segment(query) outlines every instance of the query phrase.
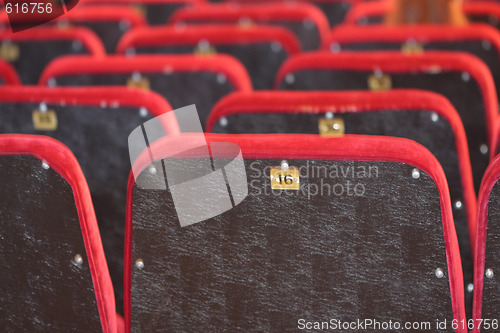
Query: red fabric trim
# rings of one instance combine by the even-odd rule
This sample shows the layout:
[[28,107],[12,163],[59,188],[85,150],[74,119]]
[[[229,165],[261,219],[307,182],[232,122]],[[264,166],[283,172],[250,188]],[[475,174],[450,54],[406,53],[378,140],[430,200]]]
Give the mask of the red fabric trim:
[[0,76],[7,86],[8,85],[14,85],[16,86],[21,85],[21,81],[16,71],[12,65],[6,61],[0,60]]
[[[482,315],[483,284],[484,282],[485,256],[487,235],[488,213],[489,200],[492,189],[500,178],[500,156],[497,156],[493,161],[485,172],[479,193],[477,223],[477,241],[475,245],[474,270],[474,284],[473,307],[473,320],[481,319]],[[480,329],[476,328],[471,332],[480,332]]]
[[495,129],[496,127],[492,141],[493,142],[490,151],[490,160],[493,160],[497,154],[500,148],[500,115],[498,115],[495,122]]
[[219,54],[212,56],[199,56],[188,54],[184,55],[140,55],[132,57],[128,57],[120,55],[98,58],[86,56],[66,56],[60,57],[51,62],[45,69],[40,78],[40,84],[45,86],[50,78],[55,78],[66,75],[131,73],[135,71],[155,73],[164,73],[166,69],[176,72],[198,72],[205,71],[224,74],[227,78],[237,90],[246,91],[251,91],[252,87],[251,80],[244,66],[236,59],[229,55]]
[[429,110],[435,112],[448,121],[454,133],[463,193],[472,245],[476,229],[476,214],[477,208],[476,195],[474,187],[468,146],[465,132],[460,117],[455,109],[448,100],[440,95],[431,92],[416,90],[393,90],[386,92],[354,91],[338,92],[314,92],[282,91],[243,93],[234,93],[225,97],[215,105],[207,121],[207,132],[211,132],[213,127],[220,118],[236,114],[271,113],[306,113],[321,114],[329,111],[340,114],[347,113],[374,112],[382,109],[398,111],[402,110],[407,111]]
[[[426,149],[415,142],[405,139],[386,137],[349,135],[339,138],[324,138],[314,135],[226,135],[206,134],[207,142],[231,142],[237,144],[241,149],[244,158],[270,158],[285,157],[293,159],[338,160],[376,161],[404,163],[412,165],[429,174],[436,183],[440,196],[443,230],[446,249],[452,305],[454,318],[460,320],[465,320],[463,280],[461,262],[457,238],[453,221],[451,204],[447,182],[442,169],[435,157]],[[128,189],[125,246],[125,317],[127,332],[130,331],[131,290],[132,242],[132,207],[134,179],[131,173],[129,180]],[[189,146],[190,134],[173,137],[167,137],[158,141],[156,145],[159,150],[167,153],[172,147],[181,148],[185,145]],[[138,158],[134,166],[139,171],[148,164],[149,156],[146,152]],[[466,330],[459,329],[455,332],[466,332]]]
[[129,47],[152,46],[196,45],[202,40],[206,40],[213,44],[238,44],[253,43],[269,41],[276,41],[280,42],[285,50],[291,55],[297,54],[301,51],[299,42],[293,34],[283,27],[271,26],[262,26],[258,25],[247,28],[230,26],[222,24],[201,24],[203,25],[188,26],[184,28],[180,28],[173,26],[159,27],[137,28],[125,33],[118,44],[117,53],[124,53]]
[[280,69],[276,79],[275,88],[277,89],[284,78],[289,73],[302,70],[321,69],[356,70],[381,70],[388,73],[432,72],[436,70],[467,72],[473,77],[480,87],[482,92],[485,106],[485,117],[489,148],[494,146],[492,141],[495,129],[495,124],[499,109],[495,86],[492,75],[488,67],[478,58],[467,53],[455,52],[437,52],[429,51],[422,54],[405,54],[396,51],[366,52],[342,52],[338,54],[322,51],[324,52],[313,52],[292,57],[286,60]]
[[72,188],[80,223],[81,230],[87,254],[103,332],[108,333],[115,333],[117,328],[114,294],[103,249],[89,189],[86,180],[76,159],[70,150],[60,142],[45,136],[12,134],[0,134],[0,155],[30,155],[47,162],[51,168],[64,178]]
[[302,22],[305,19],[310,19],[315,23],[320,35],[322,45],[330,32],[330,26],[326,17],[322,11],[315,6],[308,3],[293,3],[285,5],[275,3],[245,4],[239,5],[232,3],[223,3],[194,7],[185,7],[178,10],[173,14],[169,21],[171,23],[185,22],[191,24],[194,22],[219,23],[236,23],[242,18],[248,18],[259,23],[285,22],[296,21]]
[[[362,2],[364,0],[296,0],[299,2],[320,3],[341,2],[355,4],[359,2]],[[226,0],[224,1],[231,2],[252,3],[270,2],[277,3],[282,2],[280,3],[287,2],[287,0]]]
[[[344,23],[357,25],[357,20],[364,17],[383,16],[388,12],[392,6],[392,2],[385,0],[380,1],[362,2],[352,8],[346,17]],[[463,5],[463,9],[466,15],[481,15],[492,16],[500,18],[500,7],[499,3],[491,2],[465,2]]]
[[[121,105],[137,107],[145,107],[152,116],[157,117],[173,109],[164,98],[153,92],[144,91],[139,89],[131,89],[124,87],[61,87],[53,88],[38,86],[22,86],[20,87],[3,87],[0,90],[0,105],[2,102],[49,103],[62,103],[74,105],[99,105],[103,104],[110,105]],[[179,133],[178,124],[168,123],[164,124],[165,130],[169,133]]]
[[96,56],[105,56],[105,50],[102,43],[95,33],[88,29],[83,27],[73,27],[69,29],[60,29],[56,27],[38,27],[35,29],[30,29],[14,33],[9,30],[4,30],[0,31],[0,40],[20,41],[39,40],[37,41],[50,40],[77,40],[82,43],[91,55]]
[[413,25],[393,27],[382,25],[361,26],[343,25],[337,27],[333,29],[330,37],[324,45],[324,49],[328,49],[331,43],[335,42],[342,45],[364,42],[405,42],[409,39],[424,43],[438,41],[489,40],[495,48],[500,51],[500,35],[496,29],[491,26],[486,24],[475,23],[464,26],[422,25]]

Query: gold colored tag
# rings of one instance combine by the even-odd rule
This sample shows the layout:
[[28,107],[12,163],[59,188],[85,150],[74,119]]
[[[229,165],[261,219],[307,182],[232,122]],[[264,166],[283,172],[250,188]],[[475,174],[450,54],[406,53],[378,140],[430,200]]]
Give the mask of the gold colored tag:
[[391,90],[392,88],[392,80],[390,76],[388,75],[383,74],[383,75],[374,74],[368,77],[368,85],[370,90],[375,91],[384,91]]
[[412,41],[411,41],[403,44],[401,49],[403,53],[408,54],[419,54],[424,52],[424,48],[422,44]]
[[32,112],[32,118],[34,129],[42,131],[53,131],[57,130],[58,125],[58,121],[56,112],[51,110],[43,112],[36,110]]
[[323,118],[319,120],[318,128],[319,126],[319,132],[321,136],[343,136],[345,131],[345,124],[343,119],[337,118],[329,119]]
[[127,80],[127,86],[130,88],[137,88],[142,89],[148,91],[150,90],[150,84],[148,79],[143,77],[136,79],[132,77]]
[[0,46],[0,57],[6,61],[11,62],[17,61],[19,58],[20,54],[20,50],[18,45],[10,42],[5,42],[7,43],[2,43]]
[[202,56],[212,56],[216,54],[217,53],[215,47],[211,45],[199,45],[195,48],[194,53],[195,55]]
[[246,17],[242,18],[238,21],[238,26],[243,29],[248,29],[252,27],[253,27],[254,23],[250,18]]
[[271,189],[295,190],[300,190],[300,178],[299,169],[295,167],[289,167],[286,171],[279,167],[272,167],[270,171],[271,185]]

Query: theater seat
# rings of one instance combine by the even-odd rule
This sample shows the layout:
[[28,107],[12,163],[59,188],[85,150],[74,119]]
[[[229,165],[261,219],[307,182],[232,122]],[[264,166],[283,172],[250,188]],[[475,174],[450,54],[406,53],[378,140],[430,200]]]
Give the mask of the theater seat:
[[[318,134],[322,136],[342,136],[346,134],[378,135],[407,138],[418,142],[431,151],[442,165],[449,185],[450,195],[455,207],[453,214],[461,251],[465,289],[472,283],[472,272],[473,268],[471,251],[475,232],[476,214],[476,200],[466,136],[458,113],[444,97],[426,91],[406,90],[395,90],[387,92],[289,92],[285,91],[244,93],[231,94],[216,105],[210,116],[207,127],[208,132],[231,134],[260,133],[281,133]],[[472,293],[466,293],[468,307],[472,309]]]
[[176,10],[185,6],[194,6],[202,4],[207,0],[86,0],[82,1],[82,5],[128,5],[144,16],[149,25],[165,25],[172,13],[176,11]]
[[481,178],[489,162],[488,154],[492,146],[492,141],[498,111],[498,107],[493,80],[488,68],[476,57],[464,53],[452,52],[428,52],[421,54],[404,54],[400,52],[344,52],[337,54],[325,52],[310,53],[293,57],[281,67],[275,87],[286,90],[366,90],[381,91],[395,89],[417,89],[428,90],[439,93],[449,99],[461,117],[467,136],[476,192],[479,188]]
[[[151,118],[170,110],[170,106],[159,96],[151,92],[146,92],[124,88],[57,88],[35,87],[1,87],[0,92],[0,133],[43,134],[59,140],[70,148],[78,159],[88,183],[98,221],[111,276],[114,284],[118,310],[122,313],[123,277],[123,244],[127,177],[130,169],[130,160],[128,152],[128,136],[135,128]],[[166,128],[170,132],[175,132],[176,128]]]
[[[201,222],[181,227],[170,189],[147,189],[147,184],[156,184],[162,177],[149,171],[154,164],[147,151],[134,163],[134,174],[138,175],[137,183],[130,177],[127,211],[125,266],[125,318],[127,331],[208,331],[282,332],[296,330],[303,321],[324,321],[332,318],[345,322],[365,318],[406,322],[410,321],[465,320],[460,256],[456,237],[448,188],[442,168],[432,154],[415,142],[406,139],[348,135],[341,138],[324,138],[314,135],[225,135],[207,134],[214,164],[225,170],[235,203],[231,209]],[[185,167],[194,172],[202,165],[205,148],[192,150],[192,134],[164,138],[149,147],[152,153],[172,170],[183,172]],[[248,196],[242,200],[231,184],[242,179],[248,182]],[[233,168],[234,148],[233,144],[240,146],[244,168]],[[197,195],[197,207],[202,208],[212,199]],[[192,188],[199,192],[211,184],[201,180],[200,189]],[[224,196],[225,189],[215,195]],[[271,188],[286,185],[286,189]],[[346,191],[351,183],[350,196]]]
[[[498,286],[499,262],[500,244],[499,240],[500,228],[499,202],[500,194],[499,190],[500,166],[500,157],[497,156],[492,162],[485,173],[479,194],[478,208],[477,235],[474,276],[474,304],[473,319],[476,324],[472,332],[494,332],[498,331],[498,321],[495,316],[500,312]],[[481,327],[478,327],[481,320],[483,320]]]
[[55,86],[100,86],[127,85],[157,92],[167,99],[173,108],[180,108],[187,105],[196,104],[203,125],[211,109],[220,98],[234,91],[248,92],[252,90],[250,79],[244,67],[234,58],[224,55],[217,55],[208,57],[192,55],[157,55],[151,56],[143,55],[134,57],[112,56],[102,58],[80,57],[62,57],[57,59],[48,66],[42,75],[40,83],[44,85]]
[[478,57],[487,65],[491,72],[497,89],[497,93],[500,97],[500,32],[487,24],[471,24],[464,26],[415,25],[398,27],[381,26],[359,27],[346,26],[335,28],[324,48],[336,53],[341,50],[348,51],[390,51],[399,50],[405,53],[415,53],[419,54],[425,51],[458,51],[470,53]]
[[118,52],[131,56],[138,54],[188,54],[192,53],[209,56],[218,53],[231,55],[241,61],[250,75],[255,89],[271,89],[274,78],[281,64],[290,56],[300,52],[300,46],[294,35],[285,28],[273,26],[262,26],[258,25],[247,27],[237,27],[220,24],[214,25],[201,25],[182,27],[169,26],[158,28],[140,28],[132,30],[124,35],[118,46]]
[[104,48],[101,42],[93,32],[83,27],[78,27],[67,29],[37,27],[23,31],[14,33],[8,30],[0,31],[0,57],[4,60],[9,62],[16,70],[20,77],[23,84],[36,84],[45,66],[52,60],[59,56],[73,54],[88,54],[94,56],[101,56],[105,54]]
[[188,24],[221,23],[238,24],[242,26],[246,26],[254,24],[265,24],[281,26],[290,30],[294,33],[300,42],[303,50],[312,50],[320,48],[329,34],[329,23],[325,16],[316,6],[306,3],[285,3],[287,4],[272,2],[274,3],[246,4],[216,4],[204,6],[188,7],[180,9],[174,13],[170,19],[170,23],[175,24]]
[[115,306],[112,286],[87,183],[76,159],[69,149],[59,142],[44,136],[16,135],[0,135],[0,240],[0,251],[2,259],[0,263],[0,281],[2,288],[0,295],[0,324],[3,332],[99,332],[114,333],[117,329]]
[[0,85],[20,85],[21,83],[18,75],[14,68],[8,62],[1,60],[0,61]]

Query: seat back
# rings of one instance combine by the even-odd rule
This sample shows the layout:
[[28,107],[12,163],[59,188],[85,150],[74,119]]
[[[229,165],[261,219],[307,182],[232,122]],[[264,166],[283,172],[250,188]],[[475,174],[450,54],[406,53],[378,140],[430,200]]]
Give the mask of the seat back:
[[292,31],[301,43],[301,48],[306,51],[320,48],[329,34],[329,24],[324,14],[316,6],[306,3],[296,3],[284,5],[283,3],[270,3],[233,5],[235,4],[216,4],[205,6],[181,8],[172,15],[170,22],[174,24],[185,24],[222,23],[238,24],[243,26],[247,26],[253,24],[266,24],[282,26]]
[[493,80],[488,69],[479,59],[467,54],[436,52],[426,52],[418,55],[412,54],[406,55],[400,52],[373,52],[332,54],[327,52],[320,52],[295,57],[283,65],[277,78],[276,87],[288,90],[369,90],[380,91],[394,89],[420,89],[436,92],[447,98],[459,113],[467,135],[469,149],[476,191],[478,190],[481,178],[489,162],[488,154],[492,140],[498,107]]
[[[361,2],[358,0],[301,0],[298,2],[305,2],[310,3],[315,5],[323,11],[329,22],[331,26],[335,26],[344,22],[346,15],[353,9],[355,4]],[[228,2],[245,3],[262,3],[266,2],[281,3],[285,2],[288,6],[287,0],[224,0]]]
[[16,135],[0,135],[0,232],[0,251],[2,259],[0,266],[0,282],[2,286],[0,314],[0,323],[4,332],[116,332],[116,316],[112,285],[109,275],[88,187],[77,160],[67,147],[55,140],[42,136]]
[[492,73],[497,90],[497,94],[500,95],[500,32],[487,24],[471,24],[464,26],[452,27],[448,26],[424,25],[393,27],[380,26],[362,27],[345,26],[336,28],[332,31],[331,38],[326,47],[336,53],[340,50],[353,51],[378,51],[401,50],[405,53],[420,53],[431,50],[444,51],[457,51],[466,52],[476,56],[486,64]]
[[55,86],[106,86],[127,85],[157,92],[167,99],[174,109],[192,104],[196,104],[203,125],[211,109],[220,98],[232,92],[239,91],[248,92],[252,90],[250,79],[244,67],[234,58],[224,55],[218,55],[207,57],[191,55],[178,55],[156,56],[136,56],[131,58],[122,56],[111,56],[103,58],[77,57],[66,57],[55,60],[46,69],[42,75],[40,83],[44,85]]
[[4,60],[9,62],[15,69],[19,75],[23,84],[36,84],[43,70],[48,63],[57,57],[64,55],[77,54],[88,54],[94,56],[101,56],[105,54],[104,48],[98,37],[91,31],[82,27],[67,29],[38,27],[15,33],[7,30],[0,32],[0,57]]
[[500,231],[500,223],[499,207],[500,189],[498,180],[500,179],[500,158],[497,156],[492,162],[485,173],[479,194],[478,208],[477,233],[477,241],[475,251],[474,288],[474,303],[473,318],[475,323],[481,323],[481,319],[485,319],[482,323],[481,327],[476,326],[472,332],[493,332],[498,331],[498,323],[493,316],[500,311],[499,305],[498,278],[500,267],[498,266],[500,249],[499,239]]
[[153,117],[170,110],[170,106],[157,94],[122,88],[79,88],[8,87],[0,89],[0,133],[43,134],[61,141],[71,149],[79,161],[89,186],[100,229],[118,304],[121,310],[123,291],[123,244],[127,178],[130,168],[130,160],[128,152],[128,136],[135,128]]
[[285,28],[273,26],[261,26],[239,27],[229,29],[227,25],[196,25],[183,28],[172,26],[157,28],[140,28],[132,30],[124,35],[118,46],[118,52],[129,55],[138,54],[187,54],[191,53],[209,55],[217,53],[228,54],[233,56],[242,62],[250,75],[254,88],[259,89],[270,89],[276,74],[280,66],[289,56],[299,53],[301,47],[293,34]]
[[[206,135],[217,171],[224,169],[235,202],[232,209],[207,220],[184,227],[179,226],[171,189],[153,190],[138,186],[131,176],[129,184],[125,262],[126,297],[125,312],[127,329],[133,331],[154,331],[160,328],[172,331],[292,331],[309,321],[323,321],[326,317],[345,322],[365,318],[400,321],[428,321],[435,317],[461,320],[465,317],[460,259],[445,176],[436,159],[420,145],[406,139],[354,136],[335,138],[301,135],[213,135]],[[204,163],[204,155],[191,147],[189,134],[161,140],[150,148],[154,155],[173,170],[186,167],[195,170]],[[152,162],[146,152],[134,164],[138,184],[153,184],[165,180],[162,175],[151,173]],[[236,144],[241,149],[243,169],[228,168],[234,156],[225,149],[227,143]],[[248,197],[236,201],[233,183],[237,180],[248,180]],[[193,206],[193,211],[203,207],[215,198],[210,196]],[[284,190],[274,189],[284,177],[290,187]],[[227,189],[225,185],[214,197],[224,196]],[[197,192],[210,185],[203,181]],[[172,148],[181,153],[172,157]]]
[[85,0],[85,4],[100,5],[128,5],[143,15],[147,21],[149,25],[165,25],[169,18],[176,10],[185,6],[195,6],[200,5],[206,2],[206,0]]
[[[322,136],[342,136],[346,134],[362,134],[408,138],[421,144],[431,151],[443,167],[449,186],[451,199],[454,206],[453,214],[461,252],[465,289],[472,283],[472,274],[473,268],[471,251],[475,232],[476,200],[466,136],[458,113],[444,97],[429,92],[410,90],[397,90],[386,92],[256,92],[248,94],[234,94],[230,95],[217,104],[210,116],[207,127],[208,132],[231,134],[256,133],[281,133],[318,134]],[[472,293],[467,293],[468,306],[472,310]]]

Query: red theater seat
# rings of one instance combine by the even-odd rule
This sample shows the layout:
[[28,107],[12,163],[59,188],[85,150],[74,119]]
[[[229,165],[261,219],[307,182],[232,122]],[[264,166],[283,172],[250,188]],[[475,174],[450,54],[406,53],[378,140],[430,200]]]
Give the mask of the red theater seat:
[[[131,176],[128,191],[125,264],[125,318],[127,331],[205,331],[209,332],[236,331],[295,331],[307,312],[307,321],[323,321],[327,317],[349,322],[355,318],[386,318],[398,322],[448,320],[465,320],[463,281],[459,252],[447,183],[441,167],[433,155],[419,144],[406,139],[348,135],[341,138],[323,138],[316,135],[210,135],[205,136],[210,146],[214,165],[224,164],[232,154],[224,148],[227,142],[240,146],[245,171],[238,169],[230,178],[249,179],[248,196],[233,208],[213,218],[183,227],[179,225],[170,190],[151,190],[140,188]],[[169,172],[188,165],[195,170],[203,163],[202,154],[191,146],[192,134],[162,139],[150,147],[157,158],[170,165]],[[142,185],[155,182],[161,177],[148,171],[153,164],[146,151],[134,164],[134,171]],[[301,190],[273,190],[270,178],[272,167],[290,180],[289,185],[300,184]],[[328,194],[328,186],[345,187],[348,181],[363,184],[364,196]],[[372,171],[370,177],[354,179],[351,173],[333,175],[332,170],[359,168]],[[316,194],[307,191],[318,187]]]
[[500,193],[499,189],[500,169],[500,157],[497,156],[492,162],[485,173],[479,194],[478,209],[476,254],[475,255],[474,282],[474,298],[473,319],[476,324],[472,332],[494,332],[498,331],[498,323],[495,316],[500,310],[499,306],[498,277],[500,268],[498,265],[499,261],[500,245],[499,239],[500,231],[500,222],[499,207]]
[[152,56],[143,55],[135,57],[113,56],[100,58],[80,57],[65,57],[57,59],[47,67],[41,78],[41,85],[58,86],[100,86],[127,85],[157,92],[167,99],[173,108],[179,108],[187,105],[196,104],[201,121],[204,124],[211,109],[220,98],[234,91],[248,92],[252,90],[250,79],[244,67],[234,58],[224,55],[217,55],[208,57],[192,55],[158,55]]
[[178,54],[195,53],[209,56],[218,53],[232,55],[243,63],[250,75],[254,88],[259,89],[267,89],[271,88],[275,76],[281,64],[290,56],[300,52],[300,46],[294,35],[285,28],[272,26],[263,26],[237,27],[225,25],[197,25],[193,26],[179,27],[172,26],[157,28],[140,28],[132,30],[124,35],[118,46],[118,52],[131,56],[138,54]]
[[15,33],[6,30],[0,32],[0,50],[3,60],[8,61],[16,70],[20,77],[23,84],[36,84],[45,66],[51,61],[57,57],[64,55],[77,54],[88,54],[94,56],[103,56],[105,53],[104,47],[98,37],[91,31],[82,27],[78,27],[67,29],[38,27]]
[[[119,312],[122,312],[123,286],[123,250],[126,186],[130,163],[128,143],[128,136],[135,128],[151,118],[171,110],[170,106],[159,96],[151,92],[146,92],[124,88],[57,88],[35,87],[2,87],[0,91],[0,133],[42,134],[59,140],[70,148],[79,161],[88,183],[98,221],[111,276],[114,284]],[[176,128],[165,128],[169,132],[175,132]]]
[[0,314],[0,323],[4,332],[99,332],[114,333],[117,329],[117,324],[113,291],[90,194],[85,178],[76,159],[66,146],[57,141],[44,136],[14,135],[0,135],[0,232],[0,251],[2,258],[0,265],[0,282],[2,286]]
[[238,24],[243,26],[253,24],[266,24],[282,26],[290,30],[296,35],[300,42],[303,50],[310,50],[319,49],[329,34],[329,25],[327,20],[323,13],[313,5],[306,3],[290,3],[243,4],[220,4],[192,7],[188,7],[180,9],[171,17],[170,22],[176,24],[182,24],[225,23]]

